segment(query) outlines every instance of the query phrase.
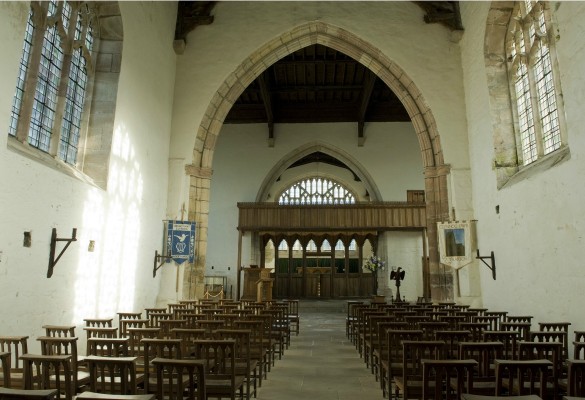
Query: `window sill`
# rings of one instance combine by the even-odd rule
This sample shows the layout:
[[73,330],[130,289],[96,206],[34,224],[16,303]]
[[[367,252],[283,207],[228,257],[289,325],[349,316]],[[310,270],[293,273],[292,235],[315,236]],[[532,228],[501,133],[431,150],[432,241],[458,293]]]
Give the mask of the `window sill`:
[[528,165],[520,167],[519,171],[510,177],[510,179],[503,184],[500,189],[503,189],[512,185],[541,173],[557,165],[570,159],[570,151],[568,145],[560,149],[549,154]]
[[12,136],[8,135],[8,149],[20,155],[44,165],[51,169],[59,172],[101,189],[92,179],[72,166],[26,143],[22,143]]

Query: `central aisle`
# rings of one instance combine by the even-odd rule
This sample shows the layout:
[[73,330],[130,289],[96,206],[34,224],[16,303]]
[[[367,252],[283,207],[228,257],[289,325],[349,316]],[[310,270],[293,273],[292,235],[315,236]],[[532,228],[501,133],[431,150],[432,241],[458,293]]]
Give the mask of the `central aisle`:
[[277,360],[275,365],[258,391],[258,400],[365,400],[378,400],[383,398],[379,383],[366,367],[352,343],[348,341],[345,332],[346,311],[343,309],[346,303],[342,301],[321,303],[328,306],[319,307],[319,302],[300,302],[300,335],[291,337],[291,345],[281,360]]

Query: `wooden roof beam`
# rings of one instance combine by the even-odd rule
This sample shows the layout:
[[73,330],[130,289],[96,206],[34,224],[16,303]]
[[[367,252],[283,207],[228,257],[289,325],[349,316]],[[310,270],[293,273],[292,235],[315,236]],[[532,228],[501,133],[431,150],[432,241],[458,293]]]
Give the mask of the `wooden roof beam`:
[[372,72],[370,70],[366,70],[366,74],[365,79],[359,111],[358,118],[358,146],[361,147],[364,145],[365,141],[364,128],[365,124],[365,120],[366,114],[376,79],[376,75]]
[[270,93],[269,86],[267,81],[264,77],[264,72],[257,77],[257,79],[259,84],[261,95],[264,105],[266,113],[268,126],[268,147],[274,147],[274,118],[272,106],[272,101]]

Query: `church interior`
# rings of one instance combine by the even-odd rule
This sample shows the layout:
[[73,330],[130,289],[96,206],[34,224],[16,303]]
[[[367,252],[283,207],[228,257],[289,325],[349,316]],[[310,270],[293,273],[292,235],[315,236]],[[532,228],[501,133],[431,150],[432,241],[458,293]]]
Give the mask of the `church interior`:
[[[78,354],[90,354],[89,321],[101,321],[120,338],[129,334],[123,316],[133,315],[150,328],[157,309],[179,320],[180,309],[212,304],[272,304],[291,323],[305,306],[313,325],[326,324],[316,316],[331,303],[342,307],[342,336],[374,383],[374,398],[390,397],[395,389],[406,399],[409,386],[392,379],[374,349],[374,332],[359,331],[372,324],[363,306],[390,314],[396,307],[413,313],[416,307],[466,316],[465,323],[488,323],[489,312],[504,312],[488,330],[499,331],[522,327],[517,341],[533,342],[532,332],[562,327],[561,359],[585,358],[585,318],[579,310],[585,276],[578,253],[584,248],[585,210],[580,200],[585,188],[572,180],[585,171],[585,140],[578,131],[585,118],[584,38],[585,2],[575,1],[88,1],[0,1],[0,126],[6,129],[0,150],[3,179],[0,242],[0,355],[11,352],[6,338],[27,337],[28,353],[45,354],[50,326],[76,328]],[[282,335],[271,357],[280,358],[303,334],[303,322]],[[554,399],[572,392],[555,385]],[[249,377],[242,397],[251,397]]]

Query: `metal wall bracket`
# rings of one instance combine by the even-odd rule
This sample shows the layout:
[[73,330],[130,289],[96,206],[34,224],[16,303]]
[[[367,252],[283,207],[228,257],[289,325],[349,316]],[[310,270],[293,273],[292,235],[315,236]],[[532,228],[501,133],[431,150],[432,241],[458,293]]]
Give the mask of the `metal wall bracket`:
[[[172,257],[170,256],[159,255],[157,250],[155,250],[155,253],[153,267],[153,278],[156,277],[157,270],[161,268],[165,262],[172,259]],[[162,261],[157,267],[157,263],[162,260]]]
[[[496,269],[495,256],[493,251],[491,251],[491,255],[489,256],[480,256],[480,252],[478,248],[477,250],[477,254],[476,259],[480,259],[492,272],[492,276],[495,281],[496,279]],[[491,261],[491,265],[490,265],[485,261],[484,260],[486,259],[490,259]]]
[[[77,241],[76,237],[76,233],[77,229],[73,227],[72,234],[71,238],[57,238],[57,232],[56,228],[53,228],[52,231],[50,247],[50,255],[47,276],[48,279],[52,276],[54,267],[72,242]],[[56,242],[61,241],[67,242],[64,247],[55,259],[56,247]]]

